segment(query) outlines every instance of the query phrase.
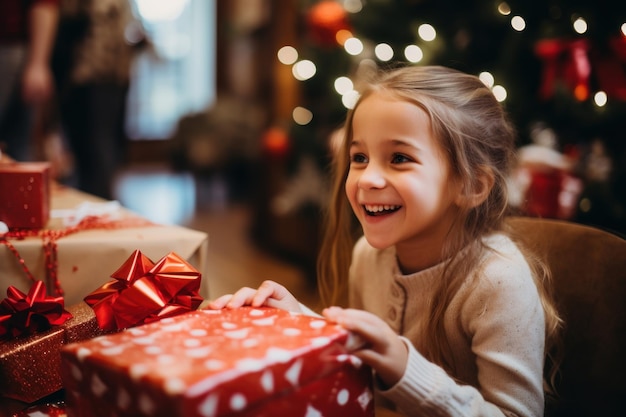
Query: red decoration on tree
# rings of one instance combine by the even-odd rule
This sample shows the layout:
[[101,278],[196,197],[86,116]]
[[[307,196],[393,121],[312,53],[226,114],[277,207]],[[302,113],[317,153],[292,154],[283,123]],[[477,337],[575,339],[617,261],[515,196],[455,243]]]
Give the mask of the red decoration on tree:
[[61,297],[51,297],[46,295],[46,291],[45,284],[41,281],[35,281],[31,287],[27,295],[12,286],[7,287],[7,297],[0,304],[0,338],[14,338],[19,336],[32,334],[47,330],[56,325],[61,325],[71,318],[73,315],[64,309],[64,299]]
[[626,101],[626,73],[625,69],[626,59],[626,36],[618,36],[609,40],[609,52],[606,54],[595,54],[594,67],[599,87],[606,93],[608,97],[619,100]]
[[582,101],[586,100],[589,96],[589,80],[591,72],[591,66],[589,62],[588,54],[590,46],[586,39],[569,40],[559,39],[545,39],[536,43],[535,48],[535,52],[539,58],[543,59],[544,64],[542,82],[539,93],[540,97],[545,100],[550,99],[554,94],[557,87],[561,84],[572,92],[577,100]]
[[290,142],[288,133],[284,129],[277,127],[271,127],[265,131],[262,137],[262,145],[264,150],[271,155],[281,157],[287,154],[290,148]]
[[340,4],[335,1],[329,0],[324,0],[311,7],[307,15],[307,23],[310,36],[313,42],[323,47],[331,47],[339,45],[337,38],[337,33],[341,30],[351,30],[345,9]]

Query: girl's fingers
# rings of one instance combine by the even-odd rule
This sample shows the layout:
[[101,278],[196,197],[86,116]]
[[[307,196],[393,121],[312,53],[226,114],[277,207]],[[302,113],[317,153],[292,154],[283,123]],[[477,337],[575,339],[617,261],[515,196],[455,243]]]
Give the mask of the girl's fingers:
[[219,297],[210,303],[209,307],[213,309],[232,308],[237,308],[246,305],[255,307],[268,306],[293,311],[300,311],[300,305],[296,298],[283,286],[275,282],[269,280],[264,282],[256,289],[245,287],[241,288],[233,294],[227,294]]
[[388,386],[395,384],[402,376],[406,367],[408,352],[403,342],[385,322],[373,314],[361,310],[343,309],[336,307],[332,307],[324,310],[324,316],[336,322],[362,338],[367,343],[356,349],[353,353],[375,369],[379,378]]
[[361,310],[351,309],[345,309],[338,307],[331,307],[323,310],[323,315],[330,320],[338,323],[348,330],[356,333],[370,345],[373,350],[379,350],[381,346],[387,344],[388,338],[395,335],[381,319],[370,313]]
[[243,287],[237,291],[226,305],[227,308],[237,308],[246,305],[250,305],[255,294],[257,290],[247,287]]
[[252,302],[252,306],[258,307],[267,304],[267,300],[274,298],[279,299],[282,293],[281,289],[286,292],[286,289],[280,285],[272,281],[264,281],[259,287],[253,297]]
[[297,300],[284,286],[272,281],[265,281],[260,286],[257,293],[254,298],[253,303],[257,306],[264,305],[285,310],[294,311],[301,311],[299,302]]
[[231,294],[225,294],[212,301],[208,304],[208,307],[212,309],[223,309],[231,299],[233,295]]

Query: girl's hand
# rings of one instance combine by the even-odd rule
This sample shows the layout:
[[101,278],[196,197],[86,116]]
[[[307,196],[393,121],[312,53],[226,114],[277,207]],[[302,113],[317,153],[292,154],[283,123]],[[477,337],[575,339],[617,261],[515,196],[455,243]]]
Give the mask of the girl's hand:
[[233,308],[237,308],[246,305],[254,307],[268,306],[294,312],[302,312],[299,302],[285,287],[273,281],[267,280],[260,285],[258,289],[243,287],[233,294],[226,294],[210,302],[208,306],[212,309]]
[[328,319],[355,333],[365,341],[365,345],[352,353],[361,359],[375,370],[380,380],[388,387],[395,385],[401,378],[405,371],[408,358],[408,351],[404,343],[400,338],[385,322],[375,315],[365,311],[353,309],[345,309],[338,307],[331,307],[323,310],[323,315]]

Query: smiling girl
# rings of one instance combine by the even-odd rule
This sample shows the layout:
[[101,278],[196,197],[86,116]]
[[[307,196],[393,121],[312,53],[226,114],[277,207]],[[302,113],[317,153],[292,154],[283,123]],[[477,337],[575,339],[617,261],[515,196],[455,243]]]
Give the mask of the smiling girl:
[[[360,92],[360,98],[347,118],[345,136],[334,162],[334,179],[323,244],[318,265],[320,292],[326,305],[342,304],[347,295],[349,308],[329,307],[322,314],[359,335],[367,343],[353,353],[374,368],[378,392],[408,416],[542,416],[544,411],[544,361],[557,337],[561,321],[550,294],[549,275],[544,266],[507,235],[504,221],[508,210],[506,182],[515,149],[515,133],[493,93],[477,78],[446,67],[405,67],[381,75]],[[246,288],[214,300],[212,308],[267,305],[302,312],[302,306],[283,286],[268,280],[257,289]],[[362,236],[355,235],[353,214],[360,224]]]

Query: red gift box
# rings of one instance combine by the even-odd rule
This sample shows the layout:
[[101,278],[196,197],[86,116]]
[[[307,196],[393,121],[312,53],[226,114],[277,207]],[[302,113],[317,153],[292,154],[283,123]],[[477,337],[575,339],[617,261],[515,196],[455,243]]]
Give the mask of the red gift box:
[[287,415],[291,417],[318,415],[343,417],[348,416],[374,416],[371,370],[348,352],[350,334],[343,328],[324,319],[268,308],[243,308],[231,310],[198,310],[64,347],[62,351],[62,376],[66,393],[66,406],[69,417],[118,416],[178,416],[194,417]]
[[4,222],[10,229],[39,229],[45,227],[50,217],[50,164],[46,162],[9,162],[0,164],[0,221]]
[[82,303],[66,308],[73,317],[61,325],[52,327],[51,329],[24,337],[17,337],[4,341],[0,341],[0,396],[14,399],[27,403],[31,403],[62,389],[61,370],[61,360],[60,351],[62,346],[100,335],[105,334],[98,326],[92,309],[84,303]]

